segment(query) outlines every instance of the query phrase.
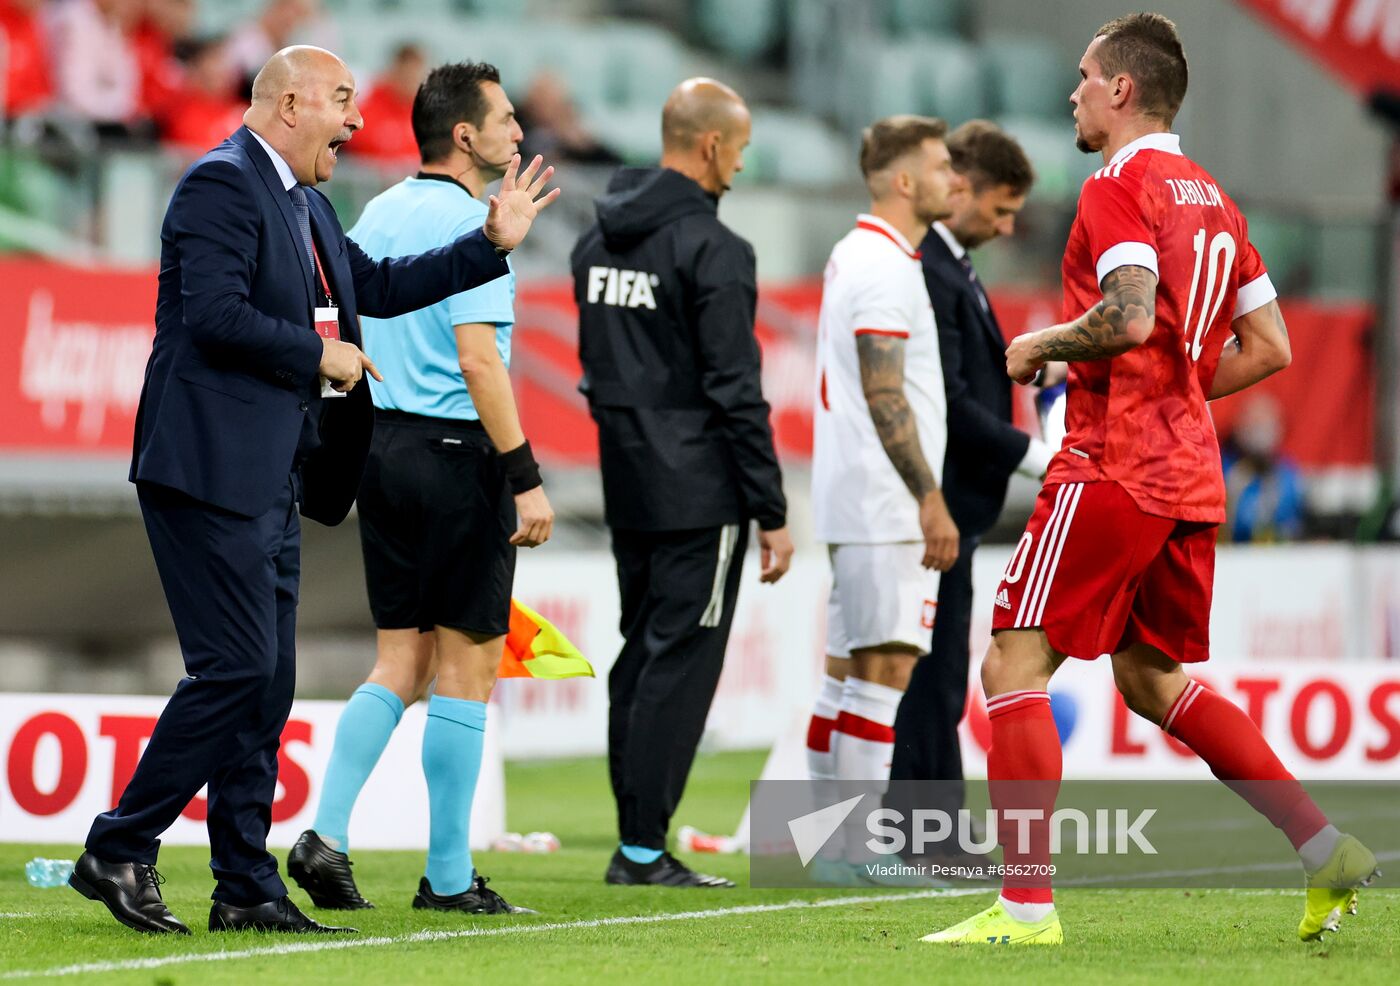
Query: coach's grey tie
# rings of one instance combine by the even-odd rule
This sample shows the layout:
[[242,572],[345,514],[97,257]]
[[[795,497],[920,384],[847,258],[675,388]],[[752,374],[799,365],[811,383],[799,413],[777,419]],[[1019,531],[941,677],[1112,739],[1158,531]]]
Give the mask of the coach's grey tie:
[[314,282],[316,271],[315,255],[312,238],[309,214],[309,205],[303,186],[295,184],[288,190],[295,211],[304,249],[308,260]]

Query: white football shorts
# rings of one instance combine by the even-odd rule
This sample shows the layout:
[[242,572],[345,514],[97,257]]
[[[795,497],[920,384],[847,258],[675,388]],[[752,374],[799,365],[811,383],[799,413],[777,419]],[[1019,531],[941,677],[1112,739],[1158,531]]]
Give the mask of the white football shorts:
[[910,648],[920,655],[929,650],[936,613],[940,573],[922,566],[924,543],[916,542],[828,545],[832,574],[832,586],[827,609],[827,656],[849,658],[851,650],[890,644]]

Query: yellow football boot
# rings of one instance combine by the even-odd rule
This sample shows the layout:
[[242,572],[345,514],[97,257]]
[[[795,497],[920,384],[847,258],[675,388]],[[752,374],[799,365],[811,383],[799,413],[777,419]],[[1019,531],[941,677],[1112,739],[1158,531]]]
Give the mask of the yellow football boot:
[[921,941],[931,943],[986,945],[1059,945],[1063,943],[1063,933],[1057,912],[1053,910],[1041,921],[1030,923],[1015,920],[1005,911],[999,899],[992,906],[962,922],[941,931],[922,937]]
[[1304,941],[1319,941],[1325,932],[1335,932],[1339,930],[1342,913],[1356,914],[1358,899],[1357,888],[1369,885],[1380,874],[1374,854],[1353,836],[1342,834],[1327,861],[1315,871],[1307,874],[1307,886],[1304,916],[1298,928],[1299,938]]

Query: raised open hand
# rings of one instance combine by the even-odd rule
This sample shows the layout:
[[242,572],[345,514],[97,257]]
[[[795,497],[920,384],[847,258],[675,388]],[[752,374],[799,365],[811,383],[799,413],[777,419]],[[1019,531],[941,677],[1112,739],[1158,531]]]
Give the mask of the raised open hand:
[[516,153],[505,171],[498,194],[490,195],[488,214],[484,228],[486,237],[497,246],[509,250],[514,249],[524,238],[537,214],[554,201],[561,192],[557,187],[542,195],[544,187],[555,171],[552,165],[540,171],[543,161],[538,154],[526,169],[517,176],[520,158]]

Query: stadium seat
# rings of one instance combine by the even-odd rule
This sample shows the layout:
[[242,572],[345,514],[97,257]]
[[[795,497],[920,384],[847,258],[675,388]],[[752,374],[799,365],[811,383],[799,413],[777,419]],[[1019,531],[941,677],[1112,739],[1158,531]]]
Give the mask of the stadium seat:
[[980,51],[974,46],[955,38],[947,37],[929,37],[909,42],[910,56],[915,61],[920,97],[917,110],[909,109],[904,112],[919,112],[944,118],[951,125],[986,115],[990,105],[986,74]]
[[481,17],[494,18],[518,18],[526,12],[528,4],[526,0],[447,0],[447,2],[461,7],[465,13]]
[[684,50],[674,36],[662,29],[638,23],[607,22],[599,26],[597,36],[602,49],[595,58],[603,63],[600,77],[606,77],[608,101],[611,105],[649,109],[654,119],[672,88],[690,74],[689,61]]
[[[1324,298],[1351,299],[1377,297],[1377,278],[1380,272],[1376,257],[1384,256],[1380,226],[1366,220],[1335,220],[1315,224],[1308,240],[1314,244],[1316,253],[1315,276],[1310,286],[1312,293]],[[1264,253],[1265,264],[1272,269],[1274,261]]]
[[854,127],[863,127],[873,120],[894,114],[917,113],[942,117],[952,125],[986,114],[989,104],[985,75],[977,48],[955,38],[929,36],[894,43],[886,42],[850,47],[843,69],[841,117]]
[[986,76],[998,114],[1009,116],[1030,116],[1063,117],[1069,114],[1068,96],[1076,84],[1077,76],[1073,61],[1054,44],[1040,39],[995,37],[985,39],[980,46],[980,53],[986,67]]
[[1000,117],[995,121],[1020,142],[1036,170],[1037,180],[1030,194],[1031,200],[1049,202],[1076,202],[1080,186],[1089,175],[1103,163],[1098,154],[1082,154],[1075,148],[1073,124],[1067,120],[1048,120],[1043,117]]
[[[543,69],[552,70],[566,84],[579,112],[592,113],[612,102],[609,73],[613,59],[607,29],[601,26],[554,23],[532,32],[522,32],[512,26],[508,31],[518,44],[524,35],[532,35],[535,58],[530,74]],[[529,78],[522,82],[528,87]]]
[[[89,202],[86,190],[80,190],[77,184],[32,154],[22,151],[0,150],[0,206],[51,224],[60,229],[81,229]],[[0,249],[23,248],[29,245],[6,230],[0,230]]]
[[943,35],[954,35],[962,33],[966,29],[967,0],[887,0],[887,13],[886,26],[891,38],[905,38],[911,33],[925,33]]
[[1314,245],[1304,222],[1299,219],[1291,219],[1265,211],[1251,209],[1247,214],[1250,239],[1263,258],[1273,284],[1281,294],[1291,294],[1306,291],[1317,273],[1315,259],[1310,255]]
[[703,39],[728,57],[743,63],[748,63],[772,48],[777,41],[782,24],[779,0],[698,0],[695,6],[695,22]]
[[661,147],[659,104],[620,108],[605,108],[597,112],[584,114],[583,118],[591,132],[603,143],[624,159],[626,163],[636,165],[654,164],[659,160]]
[[843,62],[838,100],[839,115],[852,129],[859,130],[874,120],[897,113],[920,112],[923,87],[917,53],[911,46],[875,42],[870,44],[848,46]]
[[255,18],[263,5],[263,0],[226,0],[220,3],[206,3],[198,4],[196,10],[196,31],[201,35],[223,35],[244,22]]
[[770,108],[754,108],[753,113],[753,131],[750,147],[745,153],[745,169],[740,177],[747,183],[766,181],[798,186],[827,186],[852,179],[856,174],[856,148],[852,141],[844,140],[815,118],[804,114]]

